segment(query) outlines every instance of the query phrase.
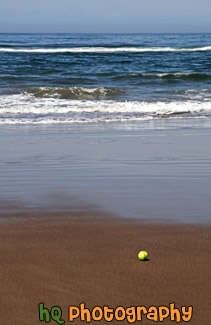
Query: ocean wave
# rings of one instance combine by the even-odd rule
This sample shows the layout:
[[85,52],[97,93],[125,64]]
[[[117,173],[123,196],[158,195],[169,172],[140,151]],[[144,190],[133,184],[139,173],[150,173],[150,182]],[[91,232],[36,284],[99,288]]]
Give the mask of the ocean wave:
[[165,102],[159,101],[155,102],[139,101],[92,100],[73,100],[53,98],[46,98],[44,97],[38,98],[31,94],[25,92],[20,94],[6,95],[1,95],[0,108],[0,124],[39,124],[62,123],[81,123],[85,122],[90,123],[114,121],[129,121],[162,118],[176,118],[207,117],[211,117],[211,101],[206,102],[193,100]]
[[177,72],[175,73],[159,73],[155,74],[147,73],[149,74],[141,73],[135,73],[124,75],[116,76],[112,78],[115,80],[124,80],[128,79],[145,80],[150,79],[148,80],[156,79],[160,79],[170,81],[177,80],[181,80],[200,81],[211,80],[211,76],[210,74],[202,73],[181,73]]
[[8,48],[2,47],[0,48],[0,52],[17,53],[105,53],[132,52],[136,53],[143,52],[188,52],[207,51],[211,51],[211,46],[204,46],[202,47],[186,47],[181,48],[173,47],[81,47],[59,48]]
[[58,87],[30,87],[25,90],[24,93],[33,95],[34,96],[38,98],[49,98],[70,99],[87,99],[91,100],[104,99],[109,99],[114,98],[123,93],[124,91],[118,88],[112,87],[99,87],[95,88],[75,87],[64,88]]

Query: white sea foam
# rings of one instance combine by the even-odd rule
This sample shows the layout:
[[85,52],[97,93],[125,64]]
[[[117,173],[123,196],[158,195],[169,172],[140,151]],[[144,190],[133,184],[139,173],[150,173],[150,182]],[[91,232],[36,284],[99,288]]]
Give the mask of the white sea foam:
[[202,47],[196,47],[188,48],[190,47],[185,48],[167,47],[82,47],[60,48],[4,48],[0,48],[0,52],[23,53],[23,52],[28,53],[104,53],[127,52],[180,52],[188,52],[207,51],[211,51],[211,46],[204,46]]
[[175,117],[179,118],[186,117],[211,117],[211,101],[188,100],[184,101],[177,101],[165,102],[159,101],[155,102],[139,101],[90,100],[75,100],[52,98],[38,98],[29,93],[20,93],[22,94],[6,95],[2,95],[0,98],[0,124],[26,124],[31,123],[35,124],[64,123],[100,122],[109,121],[121,121],[130,120],[128,121],[138,120],[160,118]]

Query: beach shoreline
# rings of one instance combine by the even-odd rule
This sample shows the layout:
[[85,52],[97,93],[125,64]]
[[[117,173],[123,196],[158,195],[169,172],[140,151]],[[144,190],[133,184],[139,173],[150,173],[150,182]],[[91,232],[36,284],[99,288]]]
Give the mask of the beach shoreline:
[[65,211],[81,209],[88,211],[93,210],[105,210],[112,214],[124,217],[153,219],[168,222],[195,223],[209,223],[211,206],[210,199],[210,181],[211,169],[210,138],[211,134],[209,124],[206,128],[203,119],[199,121],[174,122],[169,120],[143,123],[106,125],[85,126],[13,127],[2,127],[0,141],[1,160],[0,165],[0,207],[14,211],[32,209],[42,210]]
[[[63,313],[63,318],[68,325],[68,306],[79,306],[82,302],[89,308],[106,305],[115,308],[119,306],[127,307],[134,306],[168,306],[173,302],[177,308],[193,306],[193,316],[189,324],[209,324],[209,304],[210,284],[209,271],[211,264],[209,253],[211,245],[211,225],[150,223],[143,220],[136,220],[111,216],[95,211],[76,210],[76,211],[48,212],[32,213],[13,211],[10,218],[0,223],[1,232],[0,257],[1,295],[2,299],[1,308],[2,321],[5,325],[10,324],[24,325],[29,323],[40,324],[38,308],[38,304],[43,302],[48,309],[54,306],[61,306]],[[136,256],[140,250],[147,250],[149,254],[149,262],[140,262]],[[145,324],[152,323],[144,314],[141,323]],[[80,319],[76,319],[74,323],[80,323]],[[172,323],[167,318],[164,323]],[[112,323],[120,323],[113,320]],[[125,319],[122,323],[128,323]]]
[[[141,305],[143,313],[134,316],[136,321],[146,324],[163,320],[167,324],[189,321],[196,325],[210,325],[210,267],[211,225],[210,221],[211,201],[211,153],[210,149],[211,129],[210,75],[211,33],[193,34],[79,34],[61,33],[39,34],[0,33],[0,40],[0,202],[0,259],[1,301],[0,305],[1,325],[37,325],[41,323],[68,324],[72,316],[68,314],[68,306],[92,309],[110,307],[115,315],[111,323],[129,323],[127,316],[121,318],[115,310],[119,307],[122,313]],[[138,261],[138,253],[142,250],[149,252],[149,260],[144,262]],[[84,320],[74,315],[75,324],[83,324]],[[107,321],[95,315],[95,322],[103,324]],[[174,307],[179,309],[172,316]],[[190,309],[191,315],[184,316]],[[59,322],[58,317],[65,319]]]

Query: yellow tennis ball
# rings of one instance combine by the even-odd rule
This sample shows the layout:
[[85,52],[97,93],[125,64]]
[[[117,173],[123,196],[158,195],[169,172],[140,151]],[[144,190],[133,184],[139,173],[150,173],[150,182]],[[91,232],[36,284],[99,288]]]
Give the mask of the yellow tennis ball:
[[140,251],[138,254],[138,259],[142,261],[146,260],[148,257],[148,253],[145,251]]

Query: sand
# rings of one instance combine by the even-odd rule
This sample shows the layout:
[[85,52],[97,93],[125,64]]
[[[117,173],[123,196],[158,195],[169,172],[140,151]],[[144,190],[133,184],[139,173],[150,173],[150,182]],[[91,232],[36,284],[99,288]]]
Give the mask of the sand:
[[[114,308],[121,305],[125,307],[134,306],[151,306],[168,305],[174,301],[176,307],[187,306],[193,306],[193,316],[190,324],[209,325],[211,316],[210,311],[210,277],[211,261],[210,257],[211,239],[211,225],[181,225],[157,223],[148,223],[144,221],[122,219],[85,211],[65,213],[40,213],[40,217],[26,215],[24,219],[17,214],[6,223],[4,219],[0,224],[1,233],[0,240],[0,257],[1,301],[0,306],[1,324],[8,325],[36,325],[45,323],[39,321],[38,304],[43,301],[46,307],[61,306],[65,323],[70,324],[68,320],[68,305],[78,305],[83,302],[91,309],[95,306],[107,305]],[[137,252],[143,249],[149,252],[150,261],[145,262],[138,261]],[[154,324],[144,316],[142,321],[136,322],[142,324]],[[81,320],[76,320],[73,324],[82,324]],[[163,323],[170,324],[174,323],[167,319]],[[127,321],[120,322],[112,321],[112,323],[127,323]],[[107,323],[101,320],[101,324]]]

